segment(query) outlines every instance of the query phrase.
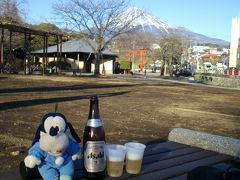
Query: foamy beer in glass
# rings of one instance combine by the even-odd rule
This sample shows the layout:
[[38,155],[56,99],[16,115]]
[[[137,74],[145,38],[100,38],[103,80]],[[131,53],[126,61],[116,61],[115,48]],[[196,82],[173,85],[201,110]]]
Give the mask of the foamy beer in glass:
[[107,172],[109,176],[114,177],[120,177],[123,173],[123,168],[125,157],[126,151],[126,147],[122,145],[116,145],[112,144],[110,145],[106,145],[106,149],[107,163]]
[[136,174],[140,173],[141,170],[142,162],[144,151],[146,147],[144,144],[132,142],[128,142],[130,143],[126,143],[125,146],[127,148],[126,157],[126,171],[130,174]]

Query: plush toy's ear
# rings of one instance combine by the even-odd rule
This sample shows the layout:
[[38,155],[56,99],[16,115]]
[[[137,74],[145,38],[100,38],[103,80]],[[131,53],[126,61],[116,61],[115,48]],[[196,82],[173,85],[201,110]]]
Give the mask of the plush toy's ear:
[[39,126],[37,130],[34,138],[32,143],[32,147],[38,140],[39,142],[40,136],[40,132],[42,129],[42,124],[40,125]]
[[70,130],[71,136],[75,139],[77,143],[80,143],[81,141],[80,137],[78,135],[71,124],[72,123],[67,122],[67,124]]

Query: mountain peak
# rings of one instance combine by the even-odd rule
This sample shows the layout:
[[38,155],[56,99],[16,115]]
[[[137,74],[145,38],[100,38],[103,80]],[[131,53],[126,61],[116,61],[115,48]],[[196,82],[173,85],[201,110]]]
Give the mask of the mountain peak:
[[223,40],[218,39],[205,36],[204,35],[193,32],[184,27],[174,27],[163,21],[153,16],[148,12],[145,10],[135,7],[131,7],[126,10],[120,17],[120,24],[126,22],[131,22],[130,27],[131,32],[135,32],[150,33],[154,35],[154,37],[159,38],[163,36],[168,34],[180,36],[189,40],[191,40],[197,43],[210,43],[222,45],[228,45],[229,43]]
[[130,18],[135,20],[131,23],[131,29],[135,29],[136,28],[140,29],[140,26],[143,32],[144,32],[147,30],[145,29],[150,30],[160,29],[165,33],[169,33],[168,30],[169,29],[173,27],[169,25],[169,24],[154,17],[151,14],[144,10],[136,7],[130,7],[132,8],[128,8],[122,15],[122,19],[124,20],[128,20]]

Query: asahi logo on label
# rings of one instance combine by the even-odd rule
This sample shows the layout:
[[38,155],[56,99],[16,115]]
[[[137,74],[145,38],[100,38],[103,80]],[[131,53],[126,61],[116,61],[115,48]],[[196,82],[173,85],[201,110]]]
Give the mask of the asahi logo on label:
[[97,159],[104,158],[104,153],[100,152],[98,154],[94,154],[94,153],[89,154],[87,158],[90,159]]
[[84,151],[84,166],[88,172],[97,172],[104,171],[105,167],[106,159],[104,150],[105,144],[105,142],[103,141],[89,141],[85,144]]
[[98,127],[102,126],[102,120],[100,119],[89,119],[87,122],[87,126],[94,127]]

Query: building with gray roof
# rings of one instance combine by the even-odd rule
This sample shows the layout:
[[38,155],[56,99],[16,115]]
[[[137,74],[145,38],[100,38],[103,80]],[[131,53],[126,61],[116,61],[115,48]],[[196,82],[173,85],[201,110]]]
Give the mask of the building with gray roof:
[[[94,58],[95,60],[93,49],[92,51],[92,46],[95,47],[98,45],[94,42],[95,41],[76,38],[62,43],[61,52],[61,54],[62,60],[67,62],[71,64],[71,69],[74,70],[79,69],[82,71],[80,72],[85,72],[89,73],[94,71]],[[118,55],[108,49],[105,49],[102,54],[103,58],[100,67],[100,71],[101,73],[101,68],[105,70],[108,74],[112,74],[113,72],[113,65]],[[48,47],[45,53],[47,54],[48,62],[55,61],[56,61],[58,55],[60,51],[59,46],[60,45],[56,45]],[[32,55],[39,57],[39,58],[41,62],[44,55],[44,51],[45,50],[41,49],[40,50],[36,50],[31,52]],[[104,68],[103,66],[104,63]]]

